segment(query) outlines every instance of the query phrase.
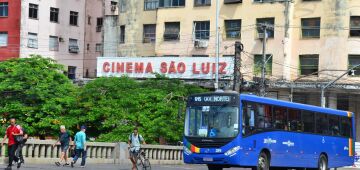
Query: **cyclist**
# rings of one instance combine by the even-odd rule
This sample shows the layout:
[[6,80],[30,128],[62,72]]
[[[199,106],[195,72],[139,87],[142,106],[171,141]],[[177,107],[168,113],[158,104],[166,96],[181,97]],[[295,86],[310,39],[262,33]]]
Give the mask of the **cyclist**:
[[135,127],[132,134],[129,135],[129,138],[128,143],[130,147],[129,151],[130,159],[133,165],[132,169],[134,170],[138,169],[136,167],[136,163],[134,158],[140,153],[141,145],[141,141],[144,145],[146,144],[144,138],[139,134],[138,133],[138,129],[139,128]]

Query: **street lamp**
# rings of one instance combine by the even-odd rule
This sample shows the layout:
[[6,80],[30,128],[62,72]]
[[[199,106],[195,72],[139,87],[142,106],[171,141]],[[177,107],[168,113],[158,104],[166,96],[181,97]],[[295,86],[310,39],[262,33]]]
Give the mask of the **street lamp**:
[[353,76],[354,73],[353,70],[358,67],[360,66],[360,64],[357,65],[349,69],[344,73],[338,77],[334,80],[328,83],[324,86],[321,87],[321,107],[325,107],[326,102],[326,98],[324,97],[324,93],[325,89],[329,87],[329,86],[333,84],[341,78],[347,74],[351,71]]
[[215,82],[216,80],[215,85],[215,86],[216,91],[219,87],[219,41],[220,43],[219,36],[219,0],[216,0],[216,54],[215,61],[216,67]]

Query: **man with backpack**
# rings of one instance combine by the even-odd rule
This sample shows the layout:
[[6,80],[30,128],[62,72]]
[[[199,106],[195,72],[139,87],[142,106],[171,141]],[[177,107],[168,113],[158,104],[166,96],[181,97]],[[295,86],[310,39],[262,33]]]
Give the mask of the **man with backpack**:
[[141,147],[141,141],[144,145],[146,144],[144,138],[139,134],[138,133],[138,129],[139,128],[135,127],[133,133],[129,135],[129,138],[128,143],[130,147],[129,151],[130,159],[133,165],[132,169],[135,170],[136,170],[136,163],[134,158],[139,154]]
[[71,167],[74,167],[74,165],[77,161],[79,157],[82,157],[82,160],[80,166],[81,168],[85,168],[85,163],[87,154],[86,153],[86,136],[85,132],[86,130],[86,126],[82,125],[84,126],[81,126],[81,130],[78,132],[76,134],[74,138],[74,144],[76,148],[75,151],[75,157],[74,157],[72,162],[71,163]]
[[7,169],[11,169],[13,161],[14,161],[17,163],[17,167],[20,168],[21,164],[20,160],[19,159],[16,155],[15,153],[18,147],[18,143],[21,142],[23,133],[21,126],[16,124],[16,120],[15,118],[11,118],[10,121],[10,125],[7,129],[1,145],[2,146],[3,146],[6,139],[8,138],[8,151],[9,163]]
[[68,155],[67,155],[71,140],[71,136],[70,135],[63,124],[62,126],[61,124],[60,128],[60,132],[59,137],[55,144],[52,146],[55,147],[55,145],[60,143],[61,151],[60,161],[59,162],[55,162],[56,165],[59,166],[62,164],[60,163],[64,161],[63,167],[64,166],[68,166]]

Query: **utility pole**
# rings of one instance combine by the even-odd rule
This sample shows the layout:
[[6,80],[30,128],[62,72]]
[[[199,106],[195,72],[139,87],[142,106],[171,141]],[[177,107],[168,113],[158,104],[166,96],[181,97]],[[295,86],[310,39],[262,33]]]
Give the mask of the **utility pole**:
[[235,50],[234,67],[234,76],[233,81],[234,79],[233,86],[233,90],[239,92],[240,92],[240,83],[242,75],[241,74],[241,53],[243,50],[243,44],[241,42],[237,41],[235,43]]
[[346,72],[341,75],[334,80],[328,83],[324,86],[321,87],[321,107],[325,107],[326,103],[326,99],[324,95],[325,91],[325,89],[332,85],[333,84],[341,78],[348,74],[351,71],[360,66],[360,64],[355,66],[354,66],[346,71]]
[[219,50],[220,46],[219,48],[220,43],[219,32],[219,0],[216,0],[216,57],[215,62],[216,66],[215,85],[215,90],[218,90],[219,86]]
[[262,29],[264,33],[263,43],[262,60],[262,69],[261,74],[260,91],[260,96],[265,96],[265,82],[266,66],[266,49],[267,35],[268,37],[267,32],[267,28],[268,30],[266,23],[265,24],[261,24]]

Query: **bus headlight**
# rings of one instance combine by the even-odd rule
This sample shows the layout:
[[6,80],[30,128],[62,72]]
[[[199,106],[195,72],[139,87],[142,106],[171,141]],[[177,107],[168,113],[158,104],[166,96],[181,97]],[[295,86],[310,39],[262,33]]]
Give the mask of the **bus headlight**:
[[232,155],[237,152],[240,148],[240,146],[237,146],[233,148],[224,153],[227,157],[228,156]]
[[183,149],[185,154],[188,155],[192,154],[192,153],[186,146],[182,147],[185,149]]

